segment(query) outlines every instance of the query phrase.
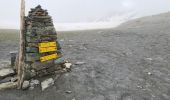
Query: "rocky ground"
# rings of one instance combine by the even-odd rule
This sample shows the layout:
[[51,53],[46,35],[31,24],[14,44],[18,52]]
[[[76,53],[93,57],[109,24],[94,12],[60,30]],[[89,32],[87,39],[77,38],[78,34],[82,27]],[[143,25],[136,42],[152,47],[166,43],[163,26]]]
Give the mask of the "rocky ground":
[[[149,28],[147,24],[142,24],[142,28],[133,26],[126,28],[123,26],[113,29],[98,30],[86,31],[64,32],[59,32],[59,40],[61,44],[63,51],[64,57],[70,61],[74,64],[71,72],[56,77],[55,85],[42,92],[39,86],[33,90],[22,91],[18,90],[12,90],[0,91],[0,100],[170,100],[170,32],[168,26],[158,25],[160,27],[152,26],[151,24]],[[8,52],[11,50],[17,50],[16,43],[9,41],[4,43],[0,41],[0,50],[1,54],[0,61],[9,60],[5,57],[9,57]]]

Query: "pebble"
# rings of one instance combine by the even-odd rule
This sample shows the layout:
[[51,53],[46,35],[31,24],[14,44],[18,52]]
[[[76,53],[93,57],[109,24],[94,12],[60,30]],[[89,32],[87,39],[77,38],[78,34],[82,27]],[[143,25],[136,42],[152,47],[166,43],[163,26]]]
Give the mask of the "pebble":
[[150,72],[148,72],[148,75],[152,75],[152,73]]
[[74,97],[72,100],[76,100]]
[[70,94],[73,92],[71,91],[67,91],[64,93]]
[[66,63],[64,64],[67,69],[70,69],[72,65],[71,63]]
[[154,59],[150,58],[146,58],[147,60],[152,61]]

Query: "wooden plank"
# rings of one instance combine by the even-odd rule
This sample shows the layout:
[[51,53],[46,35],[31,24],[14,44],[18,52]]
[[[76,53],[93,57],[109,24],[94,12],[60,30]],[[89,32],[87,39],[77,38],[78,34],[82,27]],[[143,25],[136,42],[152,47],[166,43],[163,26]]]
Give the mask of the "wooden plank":
[[18,78],[18,83],[17,86],[18,84],[18,89],[21,89],[22,87],[22,86],[24,79],[24,48],[25,44],[24,46],[25,42],[24,33],[25,20],[24,16],[25,18],[25,0],[21,0],[21,4],[20,19],[20,43],[19,56],[18,69],[17,67],[18,71],[17,70],[18,74],[17,76]]

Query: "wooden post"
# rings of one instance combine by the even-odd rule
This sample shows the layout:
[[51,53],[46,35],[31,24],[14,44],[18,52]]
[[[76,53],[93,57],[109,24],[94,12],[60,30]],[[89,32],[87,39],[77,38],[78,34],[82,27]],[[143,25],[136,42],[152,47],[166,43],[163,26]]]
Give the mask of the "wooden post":
[[25,0],[21,0],[21,4],[20,19],[20,41],[19,45],[20,43],[19,52],[19,58],[17,71],[18,73],[18,89],[21,89],[22,87],[22,86],[24,79],[24,67],[25,61],[24,63],[25,56],[24,58],[25,54],[24,56],[25,49],[24,51],[25,45],[25,39],[24,35],[25,21]]

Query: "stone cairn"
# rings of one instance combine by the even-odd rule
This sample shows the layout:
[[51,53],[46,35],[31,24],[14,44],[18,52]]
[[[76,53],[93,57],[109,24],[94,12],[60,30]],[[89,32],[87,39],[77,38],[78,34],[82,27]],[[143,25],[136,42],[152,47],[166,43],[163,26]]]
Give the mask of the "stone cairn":
[[25,66],[26,71],[25,78],[28,79],[35,76],[39,76],[40,77],[46,75],[52,74],[61,67],[60,65],[55,63],[56,62],[58,63],[62,56],[61,52],[61,48],[60,45],[57,40],[57,34],[54,27],[51,16],[49,16],[47,10],[44,10],[40,7],[42,6],[38,6],[34,9],[31,9],[31,10],[26,18],[25,16],[25,33],[26,41],[25,46],[26,48],[25,53],[26,53],[25,57],[26,68]]
[[[61,48],[60,45],[57,40],[57,34],[53,24],[51,16],[49,16],[47,10],[42,9],[40,5],[33,9],[29,12],[28,16],[25,17],[25,21],[24,38],[25,36],[24,47],[24,72],[23,76],[24,81],[22,85],[22,89],[27,89],[29,86],[32,90],[33,89],[35,85],[39,84],[39,80],[33,80],[33,78],[35,79],[43,76],[56,74],[60,74],[64,72],[70,71],[71,63],[69,63],[62,58]],[[17,78],[16,76],[17,72],[18,57],[16,57],[16,53],[12,52],[11,55],[11,63],[12,69],[11,67],[3,69],[0,69],[0,90],[11,88],[15,88],[17,85]],[[54,80],[51,78],[46,80],[41,83],[42,90],[43,90],[52,84],[54,84]]]

